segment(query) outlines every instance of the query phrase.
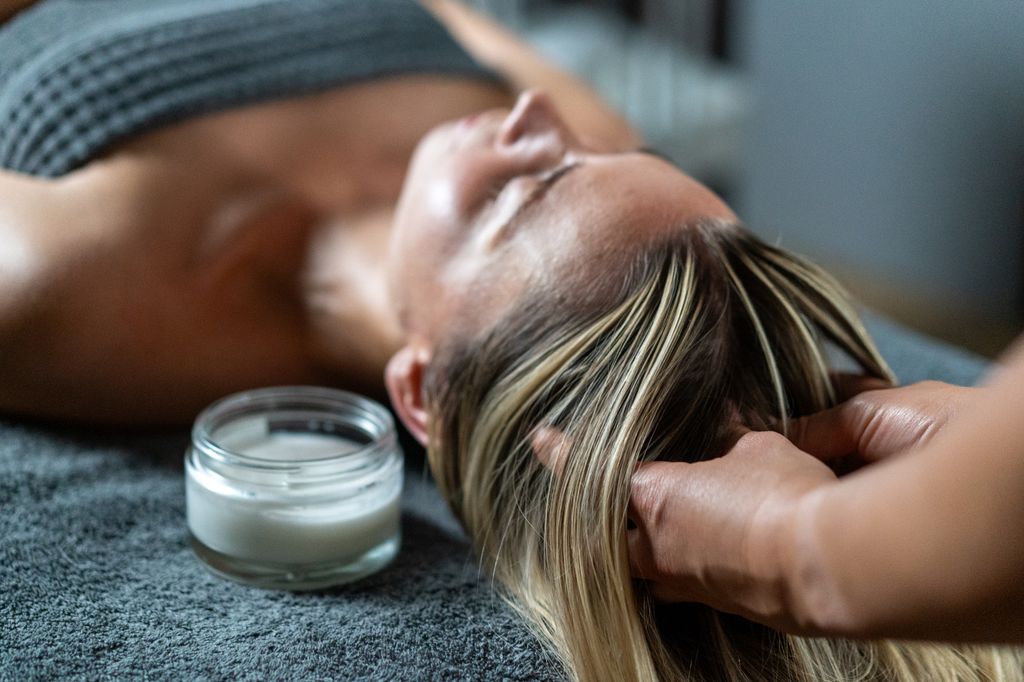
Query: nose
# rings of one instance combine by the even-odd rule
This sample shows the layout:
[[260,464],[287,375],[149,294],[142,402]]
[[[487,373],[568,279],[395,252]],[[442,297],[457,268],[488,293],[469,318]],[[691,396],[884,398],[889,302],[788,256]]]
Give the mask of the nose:
[[498,136],[498,144],[511,145],[528,136],[557,138],[562,144],[569,143],[571,135],[549,96],[545,92],[538,90],[527,90],[520,95],[514,107],[502,123]]

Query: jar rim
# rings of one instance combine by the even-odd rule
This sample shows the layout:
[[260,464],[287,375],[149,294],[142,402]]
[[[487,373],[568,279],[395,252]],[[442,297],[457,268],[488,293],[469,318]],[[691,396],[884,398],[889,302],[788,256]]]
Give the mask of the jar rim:
[[[270,387],[248,390],[228,395],[212,403],[199,413],[194,423],[191,436],[193,448],[201,450],[202,454],[224,464],[266,471],[303,471],[313,473],[312,469],[332,469],[331,473],[337,473],[336,466],[347,461],[358,461],[365,465],[358,468],[364,471],[366,461],[378,459],[371,456],[379,454],[383,459],[393,448],[396,441],[394,420],[390,412],[381,404],[363,396],[344,390],[323,387],[294,385]],[[343,411],[357,415],[359,419],[345,420],[346,426],[368,438],[368,442],[353,449],[342,450],[337,453],[284,460],[277,460],[254,456],[223,446],[214,436],[216,429],[242,417],[288,408],[321,410],[337,419]]]

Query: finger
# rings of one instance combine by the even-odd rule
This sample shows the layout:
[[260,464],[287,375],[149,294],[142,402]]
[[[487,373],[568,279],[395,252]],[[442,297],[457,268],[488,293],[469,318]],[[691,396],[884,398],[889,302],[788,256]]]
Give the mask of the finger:
[[559,428],[543,425],[534,429],[530,436],[530,444],[535,456],[542,465],[557,475],[562,471],[570,448],[570,441]]
[[657,601],[669,603],[684,601],[693,601],[698,593],[694,591],[692,582],[666,576],[657,566],[653,547],[649,537],[641,526],[627,532],[627,543],[631,576],[636,580],[642,581],[643,588]]
[[859,412],[852,404],[847,402],[827,410],[790,421],[786,436],[799,449],[823,461],[828,461],[857,453],[860,429]]
[[830,372],[829,376],[838,402],[843,402],[862,392],[893,387],[890,383],[883,379],[858,373],[838,372]]

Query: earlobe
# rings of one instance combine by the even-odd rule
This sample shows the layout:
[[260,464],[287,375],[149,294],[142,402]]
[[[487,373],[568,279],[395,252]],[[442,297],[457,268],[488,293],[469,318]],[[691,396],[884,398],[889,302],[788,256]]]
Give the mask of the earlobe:
[[407,345],[398,351],[388,362],[385,372],[385,382],[393,407],[407,429],[425,448],[428,444],[427,426],[429,415],[423,400],[423,377],[430,360],[429,349]]

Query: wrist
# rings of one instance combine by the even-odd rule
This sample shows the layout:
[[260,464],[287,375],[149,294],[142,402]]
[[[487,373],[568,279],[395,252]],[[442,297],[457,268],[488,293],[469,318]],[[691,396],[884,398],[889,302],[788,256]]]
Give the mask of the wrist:
[[855,617],[849,601],[843,591],[839,577],[829,554],[830,538],[828,519],[837,486],[833,485],[814,489],[801,496],[791,508],[780,535],[784,549],[780,553],[779,561],[781,612],[784,616],[783,628],[792,633],[815,636],[850,636],[856,634]]
[[790,630],[791,559],[796,521],[799,517],[799,502],[787,499],[761,505],[748,530],[748,540],[745,544],[745,572],[751,579],[751,592],[746,596],[748,616],[756,620],[784,630]]

